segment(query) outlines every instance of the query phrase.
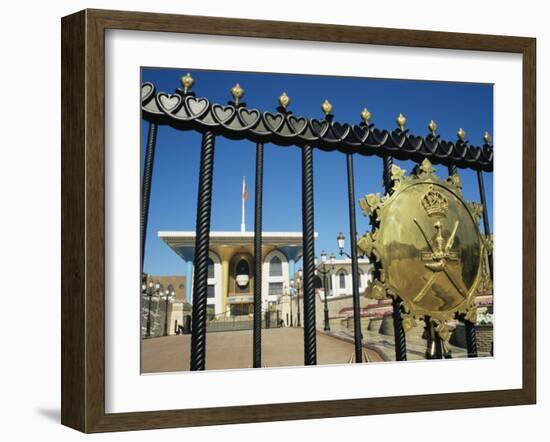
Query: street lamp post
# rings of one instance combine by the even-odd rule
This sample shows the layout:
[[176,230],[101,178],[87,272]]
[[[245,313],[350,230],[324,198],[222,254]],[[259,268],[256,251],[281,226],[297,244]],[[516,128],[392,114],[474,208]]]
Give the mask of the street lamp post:
[[[351,255],[350,255],[344,251],[345,243],[345,236],[341,231],[337,237],[337,242],[340,253],[341,256],[345,256],[351,260],[352,271],[353,301],[354,334],[355,358],[356,363],[361,363],[363,359],[362,352],[362,342],[361,319],[361,311],[359,293],[359,274],[357,252],[355,237],[352,238],[351,251]],[[355,227],[353,227],[351,232],[355,232]]]
[[289,293],[290,307],[290,327],[293,327],[293,319],[292,300],[292,294],[294,290],[294,280],[290,280],[290,289]]
[[151,305],[154,294],[159,292],[160,288],[160,284],[158,282],[155,284],[150,280],[149,284],[143,283],[142,288],[142,293],[148,297],[148,311],[146,327],[146,336],[149,337],[151,336]]
[[335,258],[333,254],[330,257],[330,268],[327,270],[326,266],[327,262],[327,255],[324,250],[321,255],[322,270],[318,268],[318,272],[323,276],[324,298],[324,331],[330,331],[329,312],[328,308],[327,291],[328,293],[327,275],[332,273],[334,269]]
[[300,327],[301,325],[301,320],[300,301],[300,293],[302,286],[302,282],[303,272],[301,268],[300,268],[297,273],[296,281],[297,299],[297,326]]
[[164,332],[164,336],[168,336],[168,305],[170,300],[173,299],[174,295],[174,290],[172,286],[173,285],[170,285],[165,292],[165,317]]
[[341,256],[345,256],[351,259],[351,256],[344,250],[345,246],[345,237],[343,233],[344,232],[340,232],[337,237],[337,245],[338,243],[339,252]]

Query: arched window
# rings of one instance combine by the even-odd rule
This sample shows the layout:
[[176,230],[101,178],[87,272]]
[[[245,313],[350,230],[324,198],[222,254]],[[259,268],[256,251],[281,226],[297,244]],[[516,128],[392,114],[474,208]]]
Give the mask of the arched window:
[[275,256],[270,260],[269,271],[269,276],[273,277],[282,276],[282,262],[280,258],[276,256]]
[[250,275],[250,271],[248,261],[244,259],[242,259],[238,261],[236,268],[236,275]]
[[358,273],[359,281],[359,288],[363,288],[365,284],[365,275],[363,271],[361,270],[360,269]]
[[322,289],[323,287],[323,281],[319,275],[314,275],[314,279],[313,277],[314,283],[314,288],[317,289]]
[[210,258],[208,258],[208,278],[211,279],[215,278],[214,263],[212,259]]
[[345,289],[346,287],[346,275],[344,272],[340,272],[339,275],[339,288],[341,289]]

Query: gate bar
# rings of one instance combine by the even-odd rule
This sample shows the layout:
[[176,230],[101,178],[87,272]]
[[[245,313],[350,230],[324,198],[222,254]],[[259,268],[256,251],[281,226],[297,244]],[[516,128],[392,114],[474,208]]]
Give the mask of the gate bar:
[[[395,349],[396,361],[406,361],[407,359],[406,338],[401,316],[401,306],[402,302],[396,298],[392,298],[393,314]],[[392,192],[393,182],[391,178],[391,171],[393,164],[393,158],[390,156],[383,156],[383,180],[386,194],[390,195]]]
[[145,159],[143,176],[141,198],[142,196],[141,209],[140,235],[141,241],[141,274],[143,270],[147,229],[152,178],[156,144],[158,128],[157,124],[151,122],[149,125]]
[[[467,352],[468,357],[478,357],[477,346],[477,336],[476,332],[475,323],[474,323],[465,319],[462,321],[464,322],[466,342]],[[449,176],[456,174],[458,174],[458,170],[455,164],[448,167]],[[484,190],[482,198],[481,196],[484,212],[484,221],[486,214],[485,216],[486,207],[485,209]],[[483,188],[483,183],[481,177],[480,192]],[[480,183],[480,173],[478,173],[478,183]],[[483,227],[486,229],[489,227]],[[492,272],[491,275],[492,278]]]
[[355,358],[355,363],[362,363],[362,346],[361,313],[359,287],[359,272],[358,267],[357,244],[356,219],[355,206],[354,175],[353,154],[346,153],[347,161],[348,195],[350,235],[352,274],[353,302],[354,330]]
[[190,371],[205,370],[207,302],[208,262],[210,229],[214,152],[215,137],[212,131],[203,132],[201,151],[197,209],[193,289],[191,348]]
[[435,348],[435,343],[433,333],[433,324],[429,315],[424,315],[424,334],[426,337],[426,344],[425,359],[433,359],[436,352],[432,352],[432,344]]
[[[483,218],[484,232],[486,237],[489,237],[491,234],[489,223],[485,191],[484,184],[483,175],[481,171],[477,171],[477,176],[481,202],[483,210]],[[491,279],[493,279],[493,258],[492,253],[488,254],[488,260]]]
[[472,358],[474,357],[478,357],[477,342],[477,338],[475,324],[470,321],[465,320],[465,330],[467,349],[468,357]]
[[254,274],[254,303],[253,326],[253,368],[261,367],[261,323],[262,319],[261,315],[262,299],[262,208],[263,186],[263,155],[264,147],[263,143],[257,143],[256,148],[256,165],[255,188],[255,210],[254,214],[255,218],[254,225],[254,261],[255,265]]
[[314,210],[313,187],[313,148],[310,144],[302,147],[302,219],[303,241],[303,286],[304,334],[304,357],[305,365],[317,365],[316,346],[315,305],[314,271],[315,273],[314,250]]
[[435,341],[436,343],[436,350],[438,355],[437,359],[452,359],[452,355],[451,350],[450,351],[442,338],[441,338],[440,334],[436,331],[434,326]]

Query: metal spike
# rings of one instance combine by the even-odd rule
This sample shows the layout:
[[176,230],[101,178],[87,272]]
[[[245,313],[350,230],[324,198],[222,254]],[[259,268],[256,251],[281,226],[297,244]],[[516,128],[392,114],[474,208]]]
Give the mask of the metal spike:
[[237,104],[238,105],[240,100],[244,95],[245,92],[238,83],[230,89],[230,91],[234,99],[236,105]]
[[333,108],[332,104],[326,99],[324,99],[326,100],[322,103],[321,108],[324,114],[327,115],[331,114],[331,112]]
[[430,120],[429,125],[428,123],[428,128],[432,135],[433,136],[435,137],[438,126],[436,122],[434,120]]
[[401,112],[396,119],[396,122],[399,127],[401,131],[404,131],[405,126],[407,121],[407,119]]
[[190,90],[195,82],[194,78],[192,77],[190,73],[186,74],[180,78],[180,82],[182,85],[185,95]]
[[361,119],[362,119],[365,124],[368,124],[372,117],[372,115],[370,111],[365,107],[360,114]]
[[278,99],[280,106],[284,108],[285,109],[290,105],[291,101],[290,97],[285,93],[287,92],[283,92],[279,97]]

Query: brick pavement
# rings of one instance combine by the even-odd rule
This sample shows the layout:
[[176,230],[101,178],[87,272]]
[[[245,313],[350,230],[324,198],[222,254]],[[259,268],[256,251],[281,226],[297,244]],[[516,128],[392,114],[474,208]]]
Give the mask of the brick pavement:
[[[206,369],[251,368],[252,354],[252,330],[239,331],[207,333]],[[190,341],[190,335],[181,335],[146,339],[142,341],[142,373],[185,371],[189,369]],[[303,366],[303,328],[298,328],[262,329],[262,364],[267,367],[288,366]],[[319,364],[338,364],[347,363],[354,352],[353,344],[322,333],[317,332],[317,355]],[[379,355],[371,350],[367,350],[370,360],[374,362],[382,361]]]

